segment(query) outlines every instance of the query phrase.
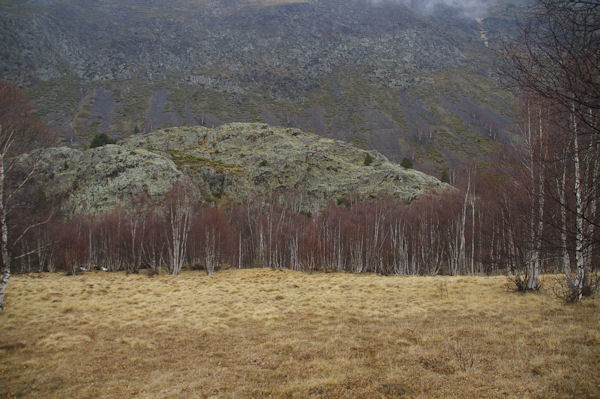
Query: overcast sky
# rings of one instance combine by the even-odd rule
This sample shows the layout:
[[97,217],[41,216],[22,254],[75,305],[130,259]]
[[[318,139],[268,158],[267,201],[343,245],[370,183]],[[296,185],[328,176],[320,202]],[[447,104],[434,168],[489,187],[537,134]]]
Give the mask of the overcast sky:
[[474,18],[485,14],[488,8],[496,4],[500,0],[368,0],[375,4],[394,2],[403,4],[423,13],[430,13],[438,6],[443,5],[458,8],[462,10],[467,15]]

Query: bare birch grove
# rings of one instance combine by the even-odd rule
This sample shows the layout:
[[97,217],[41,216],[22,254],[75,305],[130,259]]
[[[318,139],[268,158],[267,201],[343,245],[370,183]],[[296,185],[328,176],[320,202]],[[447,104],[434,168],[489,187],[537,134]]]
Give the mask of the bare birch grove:
[[50,140],[45,125],[34,116],[32,106],[21,90],[14,85],[0,81],[0,248],[0,312],[3,308],[5,292],[12,270],[13,257],[17,256],[23,258],[27,253],[20,254],[12,253],[18,251],[18,245],[28,232],[42,223],[32,220],[27,226],[20,226],[20,229],[11,229],[11,217],[14,217],[19,205],[16,200],[24,187],[31,178],[37,166],[37,161],[32,158],[31,162],[25,166],[18,162],[18,156],[39,146],[46,144]]
[[[600,222],[597,211],[600,146],[600,131],[598,121],[600,107],[600,3],[596,1],[536,0],[529,9],[527,23],[523,25],[520,40],[507,47],[505,57],[508,62],[505,71],[519,89],[530,98],[535,98],[545,109],[539,117],[540,137],[544,139],[539,145],[541,151],[539,168],[552,175],[557,183],[544,188],[543,173],[538,174],[538,219],[554,230],[553,238],[546,236],[548,243],[562,250],[561,259],[566,278],[564,296],[576,302],[598,289],[598,278],[592,275],[595,251],[598,245],[597,227]],[[559,221],[554,220],[553,216],[544,217],[544,198],[558,206]],[[550,124],[554,127],[542,135],[541,129],[544,124]],[[540,262],[535,256],[532,262]]]

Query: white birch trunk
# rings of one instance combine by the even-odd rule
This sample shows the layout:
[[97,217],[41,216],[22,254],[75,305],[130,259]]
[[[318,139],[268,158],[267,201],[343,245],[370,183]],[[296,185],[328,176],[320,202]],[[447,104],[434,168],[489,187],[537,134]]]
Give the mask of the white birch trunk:
[[189,198],[184,198],[183,201],[178,201],[170,207],[171,228],[170,269],[171,274],[177,275],[181,271],[185,258],[187,241],[190,225],[190,216],[191,210],[188,203]]
[[242,238],[241,229],[239,233],[238,253],[238,269],[241,269],[242,267],[242,260],[243,262],[242,253]]
[[[572,118],[574,161],[574,171],[575,175],[574,182],[574,187],[576,203],[576,226],[575,249],[576,274],[575,279],[570,285],[574,291],[575,300],[581,300],[583,293],[583,286],[585,279],[585,270],[586,270],[584,249],[585,245],[584,238],[584,218],[583,189],[581,179],[581,164],[578,137],[577,123],[575,117],[574,105],[572,108]],[[570,275],[566,277],[570,280]]]
[[532,255],[530,261],[530,269],[528,275],[527,288],[530,290],[536,290],[539,286],[539,277],[541,265],[540,253],[541,249],[543,230],[544,203],[545,199],[544,190],[544,180],[542,160],[542,156],[541,152],[543,147],[543,128],[542,124],[541,111],[539,111],[538,149],[539,153],[537,169],[534,164],[534,141],[530,142],[532,149],[532,182],[534,181],[533,177],[537,174],[537,188],[534,197],[534,205],[537,201],[537,207],[533,206],[532,210],[536,209],[532,214],[532,250]]
[[[560,240],[562,255],[562,272],[570,276],[571,272],[570,261],[570,257],[568,251],[567,244],[567,214],[566,191],[566,186],[567,166],[566,159],[563,168],[562,178],[560,184],[557,181],[557,186],[559,194],[560,209],[561,223]],[[562,156],[566,156],[566,154]]]
[[471,233],[472,231],[471,238],[471,252],[470,271],[471,275],[473,275],[475,270],[474,266],[475,260],[475,200],[473,195],[472,194],[470,202],[472,213],[472,226]]
[[462,212],[459,236],[460,242],[458,250],[458,267],[455,273],[466,272],[467,268],[466,249],[465,229],[466,225],[466,217],[467,207],[470,190],[470,185],[471,181],[469,173],[467,187],[466,189]]
[[[0,246],[2,246],[0,254],[1,257],[0,262],[0,312],[2,311],[3,307],[5,293],[11,272],[11,262],[8,247],[8,233],[5,191],[5,160],[7,148],[3,148],[0,157],[0,208],[1,238]],[[0,127],[0,135],[1,133],[1,125]]]

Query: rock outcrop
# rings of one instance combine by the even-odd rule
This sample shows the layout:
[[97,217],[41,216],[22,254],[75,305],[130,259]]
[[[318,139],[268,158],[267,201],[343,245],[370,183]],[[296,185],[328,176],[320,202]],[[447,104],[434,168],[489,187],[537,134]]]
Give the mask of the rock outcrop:
[[63,198],[63,208],[69,212],[95,212],[112,208],[118,203],[128,203],[134,194],[145,193],[153,197],[159,197],[168,192],[176,181],[184,179],[193,185],[203,201],[210,203],[241,202],[251,196],[270,198],[301,211],[313,212],[333,201],[339,201],[355,196],[370,198],[389,196],[408,201],[431,189],[440,189],[444,185],[435,178],[420,172],[403,168],[375,151],[365,151],[345,142],[324,138],[292,128],[278,128],[263,124],[232,123],[213,129],[202,127],[186,127],[162,129],[148,134],[132,136],[115,145],[109,145],[84,151],[63,147],[40,150],[25,156],[22,161],[40,160],[34,182],[45,194]]

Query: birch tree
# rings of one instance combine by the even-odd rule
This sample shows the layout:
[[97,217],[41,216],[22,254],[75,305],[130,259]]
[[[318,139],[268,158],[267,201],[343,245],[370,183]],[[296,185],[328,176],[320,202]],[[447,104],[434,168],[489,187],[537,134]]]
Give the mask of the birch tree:
[[523,172],[515,177],[519,182],[521,190],[528,195],[527,211],[522,215],[528,220],[528,231],[524,243],[525,249],[524,272],[521,276],[521,268],[517,268],[514,281],[518,289],[524,291],[534,291],[539,289],[539,279],[541,268],[542,246],[544,227],[545,183],[543,163],[543,155],[544,133],[542,116],[541,112],[542,106],[528,98],[522,100],[524,117],[522,132],[523,150],[519,152],[522,160],[521,164]]
[[[559,245],[570,247],[575,259],[575,269],[573,273],[564,250],[562,255],[566,276],[565,299],[578,301],[598,288],[598,279],[592,276],[594,255],[599,243],[598,230],[600,223],[597,210],[599,192],[600,126],[598,115],[600,111],[600,15],[600,1],[536,0],[530,8],[527,23],[523,25],[521,39],[506,48],[505,59],[509,61],[506,72],[520,90],[530,96],[542,99],[553,114],[543,117],[553,122],[552,136],[546,139],[548,153],[544,160],[544,169],[560,168],[555,177],[564,174],[565,187],[559,182],[557,190],[546,190],[545,198],[558,204],[562,223],[547,223],[558,229]],[[572,244],[568,244],[565,232],[573,235]]]
[[193,209],[193,194],[191,188],[183,182],[176,183],[167,196],[167,212],[170,229],[168,233],[169,251],[169,269],[170,273],[175,275],[179,274],[185,261],[187,252],[188,236],[190,229],[191,217]]
[[49,137],[45,125],[35,117],[32,106],[22,91],[14,85],[0,81],[0,238],[0,312],[3,308],[5,292],[11,273],[11,264],[13,255],[11,250],[35,224],[27,226],[19,233],[10,230],[10,219],[16,206],[16,197],[24,186],[31,178],[36,168],[36,164],[34,160],[23,169],[18,161],[18,156],[46,143]]

